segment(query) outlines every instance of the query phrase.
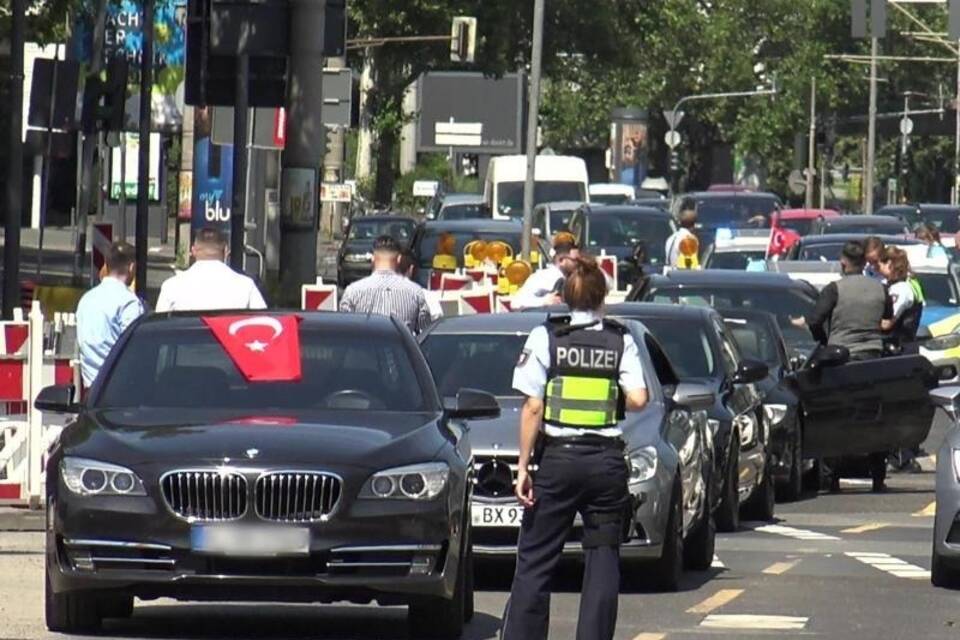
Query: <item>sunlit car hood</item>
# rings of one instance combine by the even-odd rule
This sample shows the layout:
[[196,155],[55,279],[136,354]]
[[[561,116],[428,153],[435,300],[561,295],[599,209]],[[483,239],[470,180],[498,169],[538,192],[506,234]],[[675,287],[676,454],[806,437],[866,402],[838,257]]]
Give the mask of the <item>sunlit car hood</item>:
[[429,459],[437,452],[435,434],[440,416],[436,413],[406,413],[366,411],[328,411],[317,413],[258,415],[236,411],[210,410],[106,410],[89,412],[63,432],[62,441],[65,454],[99,458],[108,457],[107,461],[122,464],[153,463],[169,461],[179,464],[200,463],[222,463],[225,457],[235,461],[253,459],[262,464],[308,464],[313,466],[344,465],[375,469],[388,462],[392,465],[398,460],[397,449],[407,450],[415,459],[420,451],[425,459]]

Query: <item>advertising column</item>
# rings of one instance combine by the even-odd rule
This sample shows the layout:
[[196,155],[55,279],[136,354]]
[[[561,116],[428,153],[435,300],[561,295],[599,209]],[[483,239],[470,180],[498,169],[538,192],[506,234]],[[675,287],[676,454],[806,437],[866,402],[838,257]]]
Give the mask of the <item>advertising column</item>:
[[229,237],[231,215],[233,160],[233,145],[214,145],[212,138],[212,108],[196,108],[194,126],[193,193],[192,201],[191,236],[198,230],[205,227],[215,227]]

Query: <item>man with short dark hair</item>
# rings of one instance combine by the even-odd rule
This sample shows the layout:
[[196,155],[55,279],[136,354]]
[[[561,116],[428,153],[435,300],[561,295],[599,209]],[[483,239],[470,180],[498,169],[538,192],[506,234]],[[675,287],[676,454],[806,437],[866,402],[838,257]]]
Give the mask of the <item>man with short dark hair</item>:
[[162,285],[157,304],[157,312],[233,309],[266,309],[266,304],[254,281],[248,276],[233,271],[225,262],[228,256],[227,239],[217,228],[208,227],[196,231],[191,249],[194,264],[188,269],[166,280]]
[[143,303],[128,289],[135,275],[135,249],[126,242],[115,242],[110,248],[105,259],[106,272],[99,285],[84,294],[79,302],[77,310],[77,334],[82,378],[85,387],[92,385],[102,365],[120,336],[144,311]]
[[524,283],[513,298],[513,309],[530,309],[562,303],[562,289],[564,281],[571,271],[579,254],[579,249],[574,243],[566,242],[557,242],[553,247],[553,260],[552,264],[533,273]]
[[[687,197],[682,201],[677,219],[679,229],[667,239],[665,246],[666,266],[676,268],[698,268],[699,264],[692,264],[699,249],[699,241],[694,232],[698,218],[695,201]],[[693,257],[682,250],[693,244],[695,250]]]
[[368,313],[391,316],[407,326],[416,335],[426,329],[432,320],[423,289],[418,285],[397,272],[400,256],[402,250],[397,240],[389,236],[380,236],[375,240],[373,248],[373,271],[371,275],[351,284],[345,291],[339,306],[341,312]]

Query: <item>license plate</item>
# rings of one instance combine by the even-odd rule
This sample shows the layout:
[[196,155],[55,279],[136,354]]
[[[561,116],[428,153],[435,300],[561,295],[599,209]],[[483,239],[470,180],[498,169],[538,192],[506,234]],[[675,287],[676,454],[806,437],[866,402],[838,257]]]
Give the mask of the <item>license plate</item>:
[[290,527],[256,527],[221,525],[194,526],[191,531],[191,546],[194,551],[200,553],[244,557],[305,556],[309,554],[310,532],[308,528]]
[[472,524],[476,527],[519,527],[523,516],[523,507],[516,505],[487,505],[474,503],[471,508],[472,516]]

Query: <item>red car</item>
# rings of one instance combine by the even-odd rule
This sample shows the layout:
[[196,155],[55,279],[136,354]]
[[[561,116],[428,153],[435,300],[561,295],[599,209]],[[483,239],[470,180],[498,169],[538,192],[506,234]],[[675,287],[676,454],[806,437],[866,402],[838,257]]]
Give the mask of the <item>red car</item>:
[[771,217],[771,225],[772,229],[769,255],[783,255],[802,237],[809,233],[814,222],[819,219],[839,217],[841,213],[830,209],[784,209],[773,213]]

